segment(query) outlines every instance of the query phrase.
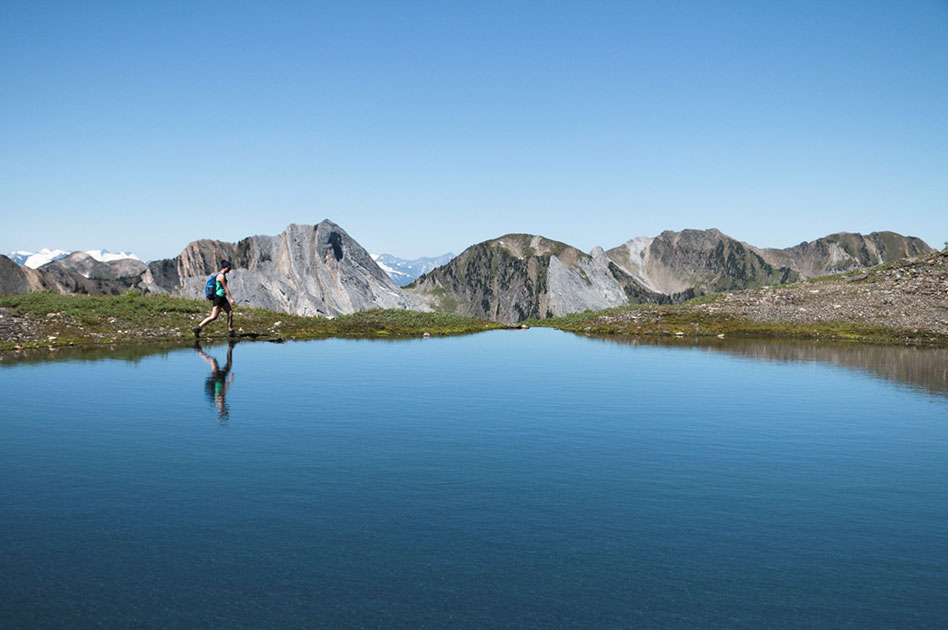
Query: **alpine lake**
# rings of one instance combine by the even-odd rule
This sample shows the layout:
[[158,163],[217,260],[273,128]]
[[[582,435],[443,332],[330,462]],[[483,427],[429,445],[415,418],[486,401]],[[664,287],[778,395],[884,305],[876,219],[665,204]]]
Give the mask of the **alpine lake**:
[[325,340],[279,344],[256,342],[38,357],[0,362],[0,626],[7,628],[153,627],[236,628],[945,628],[948,621],[948,349],[773,341],[596,339],[536,328],[407,341]]

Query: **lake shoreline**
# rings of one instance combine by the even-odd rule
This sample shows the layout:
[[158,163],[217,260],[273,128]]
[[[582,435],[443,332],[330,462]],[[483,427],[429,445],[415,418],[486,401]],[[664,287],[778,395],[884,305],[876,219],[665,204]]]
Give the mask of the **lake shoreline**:
[[[507,325],[486,320],[473,320],[463,325],[393,325],[385,320],[384,313],[367,312],[351,316],[358,324],[351,321],[335,326],[328,319],[319,327],[308,327],[292,322],[284,325],[285,314],[275,313],[252,330],[250,322],[235,318],[236,338],[229,338],[225,327],[215,322],[197,340],[185,324],[177,326],[134,327],[118,321],[104,323],[115,330],[80,328],[61,314],[51,313],[44,317],[11,315],[8,308],[0,308],[0,332],[19,328],[18,336],[0,340],[0,357],[39,351],[52,359],[57,351],[72,349],[114,351],[126,348],[163,346],[170,349],[188,347],[198,341],[203,344],[221,344],[231,341],[276,343],[334,338],[374,340],[401,340],[474,334],[491,330],[517,330],[528,325]],[[690,306],[643,306],[619,312],[596,312],[549,320],[530,321],[529,326],[551,328],[583,336],[647,341],[676,340],[696,343],[727,339],[758,340],[791,340],[902,346],[948,347],[948,335],[921,329],[903,329],[874,326],[858,322],[814,322],[808,323],[762,322],[727,314],[717,314],[705,308]]]
[[[864,342],[906,346],[948,346],[948,250],[927,256],[787,285],[705,295],[680,305],[631,305],[546,319],[527,320],[523,325],[548,327],[579,334],[631,337],[786,339]],[[195,341],[191,329],[210,311],[207,301],[132,292],[116,296],[65,295],[40,292],[0,297],[0,353],[67,347],[95,347],[163,343],[186,344]],[[366,311],[333,319],[295,315],[242,306],[235,310],[234,325],[239,338],[267,341],[343,338],[368,339],[460,335],[522,326],[451,313],[428,313],[395,309]],[[212,342],[228,340],[224,317],[207,326],[200,339]]]

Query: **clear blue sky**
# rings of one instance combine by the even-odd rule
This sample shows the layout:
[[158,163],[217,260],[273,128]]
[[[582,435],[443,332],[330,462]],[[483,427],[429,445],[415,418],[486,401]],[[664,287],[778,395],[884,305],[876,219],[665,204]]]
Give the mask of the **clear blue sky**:
[[783,247],[838,231],[895,230],[940,246],[948,237],[948,4],[945,0],[736,2],[236,2],[56,2],[3,0],[0,11],[0,252],[44,247],[129,249],[148,259],[175,256],[191,239],[210,238],[233,241],[252,234],[277,234],[289,223],[337,222],[370,251],[413,257],[453,251],[510,232],[537,233],[588,250],[671,229],[714,227],[755,245]]

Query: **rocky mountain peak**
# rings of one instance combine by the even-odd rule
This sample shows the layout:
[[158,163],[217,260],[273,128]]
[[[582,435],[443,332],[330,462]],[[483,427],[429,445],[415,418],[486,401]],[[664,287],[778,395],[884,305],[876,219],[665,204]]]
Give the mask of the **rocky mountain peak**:
[[543,257],[556,256],[561,258],[565,256],[571,259],[576,259],[587,255],[567,244],[537,235],[513,233],[487,242],[488,246],[502,248],[513,257],[523,260],[533,257]]
[[115,280],[125,278],[133,278],[141,275],[146,269],[148,265],[136,258],[119,258],[103,261],[88,252],[76,251],[63,258],[48,263],[39,268],[46,272],[65,274],[76,273],[84,278],[100,280]]
[[315,225],[290,224],[281,234],[274,236],[254,235],[236,243],[202,240],[191,242],[176,259],[151,262],[143,283],[148,290],[192,297],[202,296],[206,276],[219,269],[220,260],[229,260],[234,268],[229,277],[229,285],[237,298],[250,305],[304,315],[335,316],[373,308],[400,308],[429,311],[426,299],[401,291],[368,253],[338,225],[327,219]]
[[591,256],[567,244],[537,235],[523,234],[508,234],[501,237],[471,246],[450,262],[422,276],[407,288],[411,291],[428,296],[441,309],[508,322],[514,322],[533,317],[546,317],[590,309],[600,309],[624,303],[627,298],[620,283],[610,275],[606,267]]

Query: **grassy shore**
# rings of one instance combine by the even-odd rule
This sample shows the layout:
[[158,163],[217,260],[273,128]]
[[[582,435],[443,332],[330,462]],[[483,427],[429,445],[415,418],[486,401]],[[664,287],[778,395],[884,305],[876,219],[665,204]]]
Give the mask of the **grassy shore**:
[[[191,329],[211,310],[207,301],[157,295],[142,296],[134,292],[118,296],[62,295],[45,291],[21,295],[0,297],[0,351],[22,348],[35,348],[189,341],[194,339]],[[372,310],[332,319],[292,315],[256,308],[240,307],[235,310],[234,326],[242,338],[277,339],[313,339],[333,337],[366,338],[402,338],[467,334],[502,328],[502,324],[482,319],[452,314],[419,312],[400,310]],[[202,332],[202,339],[226,338],[226,320],[223,314]]]

